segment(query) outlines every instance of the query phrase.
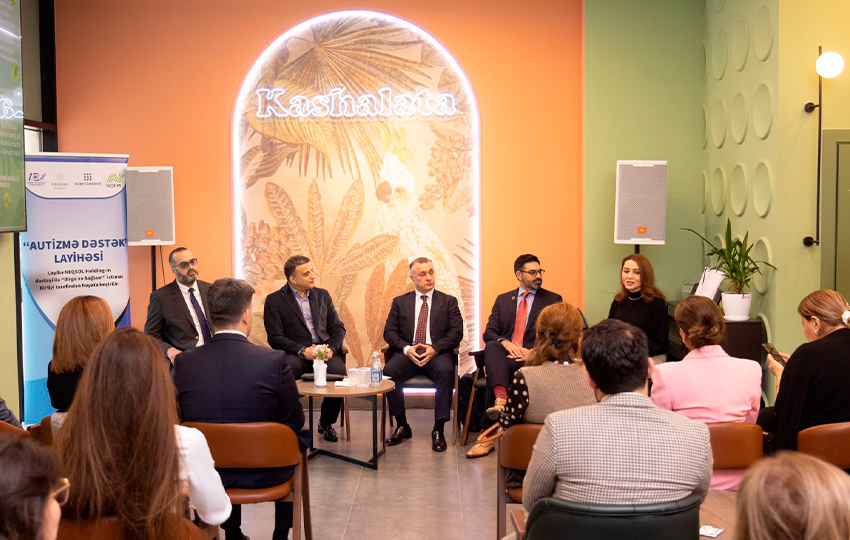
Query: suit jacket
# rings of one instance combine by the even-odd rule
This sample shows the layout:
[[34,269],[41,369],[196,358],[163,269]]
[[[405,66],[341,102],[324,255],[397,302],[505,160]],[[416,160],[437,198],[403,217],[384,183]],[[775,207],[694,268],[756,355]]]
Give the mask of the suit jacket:
[[523,504],[529,511],[540,498],[551,497],[577,502],[614,505],[638,505],[674,501],[694,493],[705,495],[709,490],[713,462],[708,429],[706,425],[658,407],[646,396],[631,392],[605,396],[600,403],[552,413],[547,418],[535,444],[523,486]]
[[298,436],[302,451],[310,445],[310,431],[304,427],[304,415],[293,373],[285,360],[285,353],[252,344],[241,334],[223,333],[214,336],[211,342],[201,347],[179,354],[175,360],[172,376],[176,388],[183,421],[218,423],[277,422],[291,427]]
[[[450,353],[459,345],[463,337],[463,319],[459,309],[457,299],[453,296],[434,290],[432,303],[429,307],[429,315],[431,343],[437,354]],[[414,339],[415,327],[418,315],[415,311],[416,291],[414,290],[393,299],[392,305],[385,325],[383,337],[392,352],[401,352],[405,346],[411,345]]]
[[[294,290],[287,283],[284,287],[266,297],[264,311],[264,322],[269,346],[296,356],[302,348],[312,346],[313,340],[302,312],[294,296]],[[328,290],[316,287],[310,290],[309,301],[314,327],[321,343],[327,343],[335,353],[342,347],[346,331],[344,325],[339,318]]]
[[[145,326],[145,333],[157,339],[164,353],[171,347],[184,351],[196,347],[199,339],[198,332],[195,328],[189,308],[175,280],[152,293],[149,302],[147,318]],[[209,314],[208,297],[209,283],[196,280],[197,288],[210,330],[214,334],[214,328]]]
[[[510,340],[512,337],[516,319],[518,288],[499,295],[494,303],[483,337],[484,342],[496,341],[504,339]],[[529,349],[534,347],[536,339],[536,320],[541,310],[547,306],[564,301],[559,294],[540,288],[535,294],[535,298],[528,316],[522,346]]]

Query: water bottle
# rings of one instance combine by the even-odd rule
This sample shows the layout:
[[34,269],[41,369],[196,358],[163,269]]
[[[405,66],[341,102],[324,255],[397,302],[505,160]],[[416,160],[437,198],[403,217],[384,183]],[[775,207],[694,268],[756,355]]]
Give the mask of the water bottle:
[[382,380],[382,368],[380,356],[379,352],[375,351],[372,355],[371,374],[371,386],[377,386]]

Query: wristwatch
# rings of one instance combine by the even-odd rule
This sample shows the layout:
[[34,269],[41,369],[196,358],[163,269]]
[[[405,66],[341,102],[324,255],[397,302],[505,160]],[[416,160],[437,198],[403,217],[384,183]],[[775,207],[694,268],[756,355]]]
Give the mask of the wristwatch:
[[302,347],[299,351],[298,353],[298,357],[302,359],[305,359],[305,357],[304,353],[306,349],[306,347]]

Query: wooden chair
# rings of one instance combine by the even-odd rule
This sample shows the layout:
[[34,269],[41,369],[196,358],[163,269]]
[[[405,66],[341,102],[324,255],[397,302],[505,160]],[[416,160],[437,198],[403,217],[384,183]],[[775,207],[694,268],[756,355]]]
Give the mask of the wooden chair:
[[[459,349],[455,348],[453,352],[454,368],[454,387],[452,399],[452,410],[453,418],[450,420],[453,427],[452,431],[453,435],[452,441],[454,446],[457,444],[458,432],[457,426],[458,418],[458,400],[459,378],[458,370],[459,362]],[[402,384],[407,388],[434,389],[434,383],[427,377],[423,375],[417,375]],[[386,365],[389,348],[385,346],[381,349],[384,365]],[[393,418],[391,414],[389,420],[391,428],[393,425]]]
[[[119,520],[115,517],[108,517],[96,521],[68,519],[64,518],[60,521],[57,540],[126,540],[121,533]],[[204,531],[184,518],[183,523],[184,532],[182,536],[183,540],[206,540],[210,538]]]
[[27,431],[32,438],[42,446],[53,446],[53,438],[51,420],[51,416],[44,416],[40,423],[27,427]]
[[817,457],[842,469],[850,469],[850,422],[844,422],[811,427],[798,432],[798,451]]
[[506,534],[506,509],[508,503],[522,503],[523,488],[508,488],[506,484],[508,469],[525,471],[528,467],[536,440],[544,424],[518,424],[509,427],[496,443],[497,467],[497,539],[503,538]]
[[709,423],[710,440],[714,462],[713,470],[734,470],[745,469],[763,457],[763,436],[761,428],[757,424],[745,423]]
[[291,428],[282,424],[269,422],[229,424],[186,422],[185,426],[198,429],[204,434],[217,468],[239,468],[256,469],[295,466],[294,475],[285,483],[267,488],[249,489],[234,488],[225,490],[233,504],[252,504],[264,502],[289,501],[294,502],[292,540],[300,540],[302,511],[307,540],[312,540],[312,532],[309,493],[309,481],[306,451],[301,451],[297,437]]
[[25,438],[31,437],[27,430],[18,428],[9,424],[5,422],[0,421],[0,435],[9,435],[14,437]]
[[474,373],[472,388],[469,399],[461,438],[461,445],[465,446],[468,441],[470,420],[472,412],[474,399],[477,391],[486,391],[486,376],[484,373],[484,349],[469,352],[469,355],[473,357],[476,365],[476,370]]

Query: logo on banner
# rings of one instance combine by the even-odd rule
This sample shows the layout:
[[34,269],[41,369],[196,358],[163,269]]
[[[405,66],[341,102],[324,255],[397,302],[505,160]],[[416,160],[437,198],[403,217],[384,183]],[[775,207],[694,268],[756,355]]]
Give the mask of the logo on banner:
[[106,186],[113,189],[122,188],[124,175],[122,174],[110,174],[107,179]]
[[27,186],[33,186],[37,187],[44,186],[45,182],[46,174],[48,173],[42,173],[32,172],[27,175]]

